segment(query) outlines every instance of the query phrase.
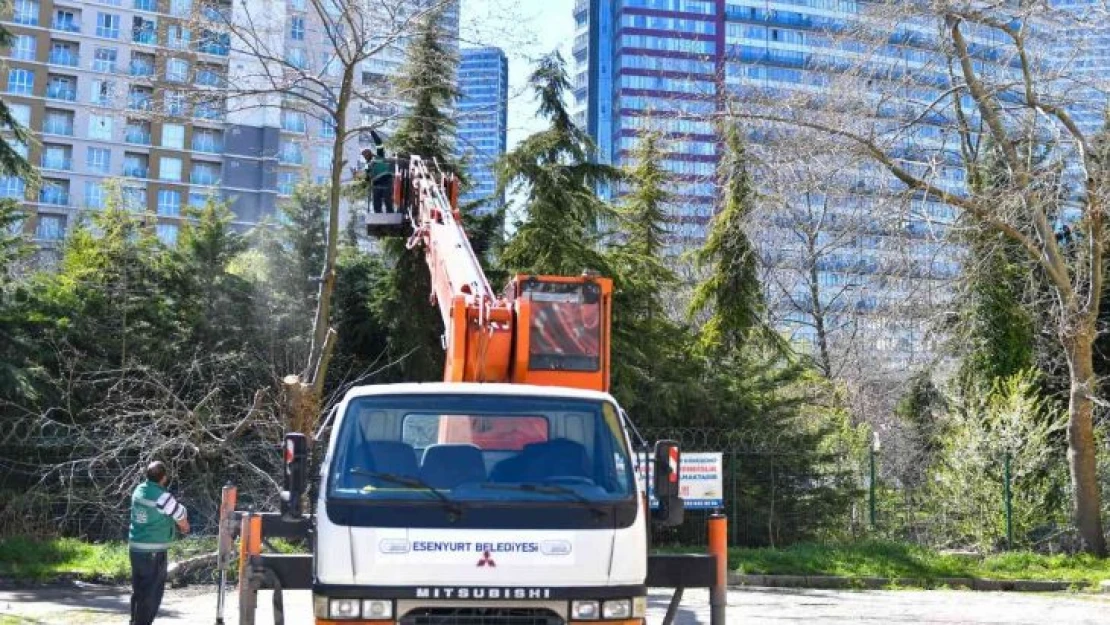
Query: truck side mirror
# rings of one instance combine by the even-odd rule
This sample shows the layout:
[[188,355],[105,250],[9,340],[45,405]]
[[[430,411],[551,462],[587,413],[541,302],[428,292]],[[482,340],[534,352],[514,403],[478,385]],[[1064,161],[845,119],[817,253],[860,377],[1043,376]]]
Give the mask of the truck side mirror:
[[659,505],[654,514],[654,519],[658,524],[668,527],[678,526],[683,522],[684,504],[679,495],[680,469],[681,460],[679,446],[675,441],[664,440],[656,443],[655,448],[654,475],[653,491]]
[[284,471],[283,490],[281,494],[281,510],[282,516],[288,519],[299,519],[301,515],[302,503],[302,498],[305,491],[307,481],[306,477],[308,460],[307,445],[307,440],[304,434],[298,433],[290,433],[285,436],[283,447]]

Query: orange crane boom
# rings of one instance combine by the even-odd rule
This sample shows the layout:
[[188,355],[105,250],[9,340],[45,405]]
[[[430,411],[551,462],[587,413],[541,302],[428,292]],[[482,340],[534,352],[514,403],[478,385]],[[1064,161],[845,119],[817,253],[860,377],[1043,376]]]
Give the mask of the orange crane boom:
[[409,236],[408,248],[422,248],[431,275],[433,303],[438,306],[444,323],[445,381],[466,382],[502,382],[559,386],[608,391],[610,374],[610,331],[612,280],[587,273],[579,276],[515,275],[500,295],[493,290],[467,237],[458,208],[458,178],[415,154],[397,161],[392,190],[398,213],[368,215],[368,232],[380,236]]

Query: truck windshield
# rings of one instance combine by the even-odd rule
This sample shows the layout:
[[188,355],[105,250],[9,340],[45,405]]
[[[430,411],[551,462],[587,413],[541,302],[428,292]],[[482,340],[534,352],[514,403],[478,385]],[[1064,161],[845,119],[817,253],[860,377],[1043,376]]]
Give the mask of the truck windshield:
[[338,499],[369,499],[383,501],[479,502],[568,502],[572,505],[624,501],[634,496],[634,477],[616,407],[609,402],[578,399],[462,394],[415,395],[362,397],[351,401],[343,419],[329,473],[328,497]]

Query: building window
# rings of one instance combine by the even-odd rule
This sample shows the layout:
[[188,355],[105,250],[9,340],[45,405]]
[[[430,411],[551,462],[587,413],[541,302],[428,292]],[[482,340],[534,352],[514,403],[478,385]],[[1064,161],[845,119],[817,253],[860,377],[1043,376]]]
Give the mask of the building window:
[[135,43],[153,45],[156,43],[156,23],[154,19],[138,16],[134,16],[132,20],[132,41]]
[[147,207],[147,191],[144,187],[132,186],[124,186],[121,191],[124,208],[132,212],[145,212]]
[[197,191],[190,191],[188,195],[188,206],[200,207],[205,206],[210,196],[208,193]]
[[192,8],[192,0],[171,0],[170,5],[170,15],[181,17],[189,16]]
[[13,94],[32,95],[33,91],[34,77],[34,72],[25,69],[17,68],[9,69],[7,92]]
[[52,28],[57,31],[69,32],[76,33],[80,32],[80,20],[79,15],[70,10],[62,10],[60,9],[55,12]]
[[167,60],[166,69],[166,80],[173,82],[184,82],[187,80],[189,67],[188,62],[182,59],[171,58]]
[[152,12],[157,11],[157,0],[134,0],[134,8],[138,10],[147,11]]
[[74,132],[73,128],[74,114],[72,111],[67,111],[47,109],[45,113],[43,124],[43,133],[68,136],[73,136]]
[[49,75],[46,95],[47,98],[71,102],[76,101],[77,87],[77,79],[71,76]]
[[303,156],[300,144],[294,141],[285,140],[281,142],[279,157],[280,163],[298,165],[303,164]]
[[94,53],[93,70],[98,72],[115,73],[117,65],[116,65],[118,54],[116,48],[96,48]]
[[118,39],[120,35],[121,20],[120,15],[103,13],[97,13],[97,19],[96,36],[105,38]]
[[52,41],[48,62],[51,64],[73,67],[79,66],[79,56],[78,52],[79,48],[78,44],[69,42]]
[[155,71],[155,56],[151,54],[136,52],[132,52],[130,64],[130,74],[133,76],[153,76]]
[[223,56],[228,56],[230,48],[230,35],[226,33],[217,33],[207,30],[202,30],[199,40],[198,51],[202,53]]
[[89,147],[87,150],[87,167],[90,172],[94,173],[109,174],[110,170],[111,150],[104,148]]
[[149,170],[149,158],[146,154],[130,153],[124,153],[123,176],[138,178],[147,178]]
[[304,112],[298,111],[282,110],[282,128],[287,131],[299,133],[304,133],[306,129],[306,116]]
[[218,120],[224,117],[223,105],[222,101],[203,101],[197,103],[194,109],[194,116],[201,119],[211,119]]
[[25,182],[22,178],[13,176],[7,177],[0,177],[0,197],[22,200],[25,196]]
[[320,148],[315,149],[315,164],[318,169],[331,169],[332,153],[330,149]]
[[170,148],[179,149],[184,149],[184,142],[185,126],[178,124],[173,124],[165,123],[162,128],[162,137],[161,146]]
[[196,161],[193,161],[190,176],[190,182],[194,184],[214,185],[218,184],[220,176],[219,174],[220,168],[219,164]]
[[43,168],[67,171],[72,170],[72,148],[67,145],[44,144],[41,163]]
[[103,209],[105,200],[105,191],[103,185],[99,183],[90,181],[85,181],[85,204],[87,208],[94,209]]
[[107,141],[111,141],[113,137],[112,138],[113,121],[111,117],[103,115],[96,115],[94,114],[89,116],[89,121],[88,138],[93,139]]
[[279,195],[292,195],[293,192],[299,177],[297,172],[279,172],[278,177],[278,191]]
[[286,52],[285,57],[285,61],[291,66],[302,70],[307,68],[307,56],[304,48],[289,48]]
[[186,106],[185,105],[185,97],[183,93],[179,91],[174,91],[166,90],[163,95],[164,108],[167,115],[176,116],[181,116],[185,115]]
[[141,120],[128,120],[125,132],[125,142],[140,145],[151,145],[151,126],[150,122]]
[[65,231],[64,216],[39,214],[35,235],[39,240],[50,241],[58,241],[63,239]]
[[174,157],[161,157],[159,165],[159,179],[167,181],[180,181],[182,174],[182,159]]
[[90,99],[91,103],[102,106],[112,106],[112,99],[114,91],[114,81],[98,79],[92,81],[92,88],[90,92]]
[[12,19],[13,23],[22,25],[37,26],[39,22],[40,6],[38,0],[15,0],[13,8],[13,14]]
[[303,41],[305,38],[305,20],[303,17],[295,16],[290,18],[290,38],[297,41]]
[[217,130],[194,128],[193,132],[191,145],[193,150],[202,152],[217,153],[222,152],[222,133]]
[[157,214],[165,216],[179,216],[181,208],[181,192],[176,190],[164,189],[158,192]]
[[29,128],[31,124],[30,118],[31,114],[31,110],[30,105],[23,104],[7,103],[8,109],[14,121],[24,128]]
[[335,125],[333,120],[329,119],[325,119],[321,121],[320,138],[326,138],[330,139],[335,137]]
[[15,36],[10,55],[12,59],[34,61],[36,57],[37,38],[33,35],[28,35],[23,34]]
[[219,66],[204,64],[198,64],[195,79],[196,84],[201,85],[217,87],[223,85],[223,80]]
[[305,0],[290,0],[289,5],[291,9],[299,11],[306,11],[305,4]]
[[40,188],[39,202],[45,204],[61,206],[69,206],[69,180],[44,179]]
[[176,245],[179,227],[175,224],[156,224],[156,234],[160,241],[167,246],[172,246]]
[[153,89],[148,87],[133,85],[129,88],[128,99],[128,108],[133,110],[148,111],[153,109]]
[[184,49],[188,48],[191,36],[189,29],[177,24],[169,26],[167,30],[167,46],[174,49]]

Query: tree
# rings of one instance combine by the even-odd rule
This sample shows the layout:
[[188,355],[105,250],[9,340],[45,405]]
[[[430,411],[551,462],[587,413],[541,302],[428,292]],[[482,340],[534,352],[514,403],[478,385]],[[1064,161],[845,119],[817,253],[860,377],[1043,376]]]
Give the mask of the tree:
[[321,268],[309,349],[299,372],[285,377],[286,411],[292,428],[311,432],[319,419],[326,376],[336,337],[332,322],[332,300],[336,282],[340,232],[340,208],[346,163],[354,147],[352,140],[371,129],[380,127],[394,114],[389,91],[382,89],[385,80],[363,72],[367,62],[388,50],[403,45],[423,18],[448,5],[449,0],[414,3],[407,0],[311,0],[308,4],[308,35],[323,53],[321,62],[286,53],[284,16],[253,8],[245,3],[227,11],[203,10],[197,20],[203,44],[230,47],[242,52],[251,62],[232,64],[225,89],[200,91],[193,95],[202,102],[225,101],[229,112],[256,109],[274,114],[279,107],[298,112],[320,121],[333,132],[328,190],[327,243]]
[[[902,184],[914,203],[941,202],[983,228],[1013,242],[1023,251],[1028,266],[1043,272],[1051,288],[1054,334],[1068,364],[1069,386],[1068,460],[1071,477],[1073,519],[1087,552],[1103,555],[1107,552],[1101,517],[1093,418],[1096,388],[1093,352],[1105,276],[1106,206],[1110,199],[1110,168],[1078,113],[1099,113],[1099,78],[1084,73],[1083,63],[1059,63],[1060,50],[1044,33],[1083,33],[1097,26],[1077,11],[1045,2],[985,5],[955,1],[869,5],[849,30],[855,47],[863,45],[884,55],[892,35],[907,36],[906,23],[931,22],[930,45],[939,58],[929,73],[944,78],[944,86],[926,85],[919,78],[929,72],[906,73],[865,53],[854,67],[829,68],[828,88],[817,95],[800,92],[783,99],[756,92],[746,106],[731,113],[737,118],[837,138],[847,154],[863,156]],[[940,183],[936,177],[957,158],[966,159],[967,146],[977,146],[984,136],[999,148],[1001,163],[1010,176],[1001,188],[960,192]],[[1055,217],[1067,218],[1065,198],[1075,219],[1068,219],[1075,251],[1069,254],[1054,228]],[[1043,165],[1023,154],[1022,145],[1050,145],[1051,158]],[[979,60],[978,41],[990,39],[999,63]],[[951,142],[928,140],[940,130]],[[1069,53],[1081,55],[1093,52],[1080,46]]]
[[[413,103],[388,143],[393,152],[401,156],[416,155],[430,162],[435,160],[444,170],[460,174],[454,155],[455,121],[449,113],[458,96],[455,80],[459,59],[448,46],[441,11],[432,11],[422,17],[397,80],[398,91]],[[428,299],[432,291],[430,271],[420,250],[408,250],[404,240],[387,240],[383,246],[387,257],[394,265],[381,277],[382,296],[373,305],[389,336],[389,359],[401,359],[395,375],[406,381],[435,381],[443,377],[443,350],[440,338],[444,330],[438,311]]]
[[598,249],[598,227],[613,216],[611,208],[596,195],[597,185],[617,181],[620,173],[611,166],[590,162],[595,147],[588,134],[574,124],[564,102],[564,95],[570,87],[563,58],[557,51],[541,58],[530,78],[530,84],[539,102],[538,115],[549,121],[549,127],[528,137],[498,163],[499,195],[509,188],[524,195],[523,218],[504,250],[501,262],[514,271],[561,275],[576,275],[587,269],[609,274],[606,258]]
[[734,354],[753,341],[772,338],[772,333],[765,324],[763,287],[760,282],[757,254],[745,230],[750,213],[754,210],[755,192],[749,172],[741,130],[736,124],[727,124],[722,127],[725,151],[720,163],[718,176],[723,192],[723,208],[713,219],[705,245],[694,253],[695,266],[708,273],[695,289],[689,308],[691,315],[708,312],[702,331],[702,346],[711,351]]

